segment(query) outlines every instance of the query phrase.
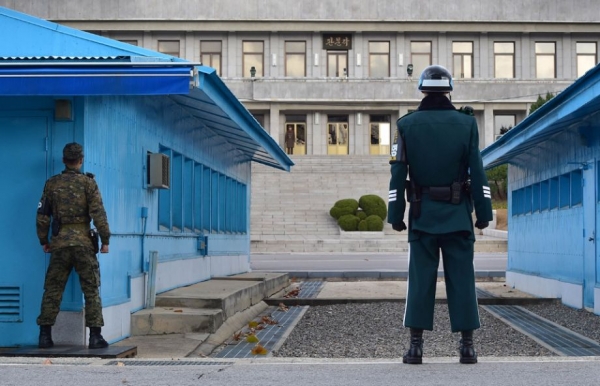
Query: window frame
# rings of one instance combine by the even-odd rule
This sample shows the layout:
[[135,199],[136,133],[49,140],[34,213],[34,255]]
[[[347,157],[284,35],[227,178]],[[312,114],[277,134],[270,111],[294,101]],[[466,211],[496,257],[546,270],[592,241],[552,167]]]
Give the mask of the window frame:
[[[474,76],[474,41],[452,41],[453,69],[453,75],[454,79],[472,79]],[[455,44],[464,44],[467,43],[471,45],[470,52],[459,52],[455,51]],[[467,71],[464,71],[465,63],[464,57],[470,57],[470,72],[468,76],[464,76]],[[455,65],[456,57],[460,57],[461,65],[461,69],[460,75],[462,76],[457,76]]]
[[[284,43],[284,56],[285,54],[284,72],[286,77],[307,77],[307,42],[304,40],[286,40]],[[288,75],[288,64],[289,56],[298,56],[302,54],[303,60],[303,75],[299,76],[295,75]],[[304,43],[304,52],[292,52],[288,51],[288,43]]]
[[[264,56],[265,58],[265,44],[264,40],[242,40],[242,77],[247,78],[251,78],[250,70],[252,66],[246,69],[247,55],[260,56],[260,61],[262,64],[260,69],[256,68],[256,72],[255,77],[264,77],[265,67]],[[260,43],[262,46],[262,50],[260,53],[252,51],[246,51],[245,43]]]
[[[582,76],[588,71],[595,66],[598,62],[598,43],[594,41],[575,41],[576,57],[576,64],[577,78]],[[579,59],[585,57],[592,57],[594,65],[586,70],[582,73],[580,73],[580,66]],[[594,44],[594,54],[584,53],[579,53],[579,44]]]
[[[180,57],[181,51],[181,41],[178,39],[159,39],[161,40],[157,40],[157,51],[161,53],[166,55],[170,55],[176,57]],[[178,46],[178,50],[176,54],[175,51],[161,51],[160,48],[161,43],[174,43],[176,42]]]
[[[535,41],[534,44],[535,66],[535,79],[557,79],[557,41]],[[538,63],[538,59],[552,56],[553,62],[553,77],[541,77],[538,73],[539,67],[542,63]],[[538,46],[544,44],[553,44],[554,50],[552,54],[544,53],[538,53]]]
[[[424,40],[416,40],[414,41],[410,41],[411,63],[414,69],[414,73],[416,76],[420,76],[421,72],[427,67],[432,65],[432,58],[433,42]],[[417,67],[414,60],[415,56],[419,57],[422,56],[428,56],[427,64],[422,68]],[[420,43],[425,43],[429,44],[429,49],[428,53],[416,51],[413,48],[413,44],[417,44]]]
[[[391,42],[384,40],[374,40],[368,42],[369,62],[368,61],[369,69],[369,77],[390,77],[391,69],[391,64],[390,66],[391,58]],[[376,76],[372,74],[372,66],[371,57],[379,57],[381,56],[385,57],[387,61],[386,75],[382,76]],[[381,43],[387,43],[387,52],[376,52],[372,51],[371,43],[372,44]]]
[[[494,79],[514,79],[516,75],[515,55],[516,49],[516,43],[513,41],[493,41],[494,61]],[[502,77],[498,76],[498,67],[497,62],[499,57],[510,57],[512,65],[511,67],[512,75],[511,77]],[[512,44],[512,53],[497,52],[496,44]]]
[[[223,48],[223,40],[200,40],[200,60],[203,64],[213,68],[217,71],[217,75],[222,76],[222,66],[223,54],[222,56]],[[220,51],[210,51],[212,50],[203,51],[202,47],[204,43],[220,43]],[[218,68],[213,65],[213,58],[218,56],[219,64]],[[203,59],[203,55],[208,55],[210,64],[205,63]]]

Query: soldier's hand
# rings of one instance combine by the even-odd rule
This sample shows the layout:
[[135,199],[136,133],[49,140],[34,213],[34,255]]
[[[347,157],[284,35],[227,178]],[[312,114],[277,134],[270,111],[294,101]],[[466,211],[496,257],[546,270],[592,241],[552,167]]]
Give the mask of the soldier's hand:
[[392,228],[397,231],[400,232],[401,232],[407,229],[406,225],[404,221],[399,222],[401,223],[396,223],[392,224]]
[[106,245],[102,244],[100,251],[100,253],[108,253],[109,251],[109,245]]
[[481,221],[477,220],[475,224],[475,227],[481,230],[488,227],[489,226],[489,222],[487,221]]
[[44,253],[50,253],[50,246],[49,244],[46,244],[42,245],[42,246]]

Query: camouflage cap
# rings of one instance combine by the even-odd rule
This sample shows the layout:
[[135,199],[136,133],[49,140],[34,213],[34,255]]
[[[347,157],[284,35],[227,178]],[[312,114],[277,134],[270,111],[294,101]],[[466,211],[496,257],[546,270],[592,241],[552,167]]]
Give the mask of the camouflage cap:
[[78,160],[84,156],[82,147],[80,144],[73,142],[74,143],[69,143],[64,147],[63,152],[63,158],[67,160]]

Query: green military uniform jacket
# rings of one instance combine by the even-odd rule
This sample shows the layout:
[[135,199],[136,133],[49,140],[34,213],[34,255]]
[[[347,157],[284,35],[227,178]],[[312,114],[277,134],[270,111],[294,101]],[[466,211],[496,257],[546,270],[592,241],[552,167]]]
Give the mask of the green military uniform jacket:
[[37,236],[42,245],[48,244],[51,231],[51,221],[58,221],[60,225],[60,230],[57,235],[53,235],[50,244],[52,250],[75,246],[94,247],[89,236],[90,224],[92,220],[99,233],[102,244],[109,245],[110,231],[100,192],[92,174],[83,174],[78,170],[67,168],[60,174],[52,177],[46,181],[42,197],[39,204],[36,219]]
[[449,187],[453,182],[470,175],[472,198],[463,193],[459,204],[431,200],[428,194],[421,194],[421,215],[416,219],[409,213],[409,241],[418,238],[418,231],[434,234],[441,234],[464,231],[469,232],[474,239],[472,215],[473,205],[477,220],[483,222],[492,220],[491,196],[479,149],[479,139],[477,123],[473,116],[457,111],[444,94],[431,94],[423,99],[418,110],[402,117],[397,121],[398,135],[397,153],[395,159],[390,160],[391,170],[388,222],[396,225],[403,221],[406,207],[405,191],[408,177],[421,187]]

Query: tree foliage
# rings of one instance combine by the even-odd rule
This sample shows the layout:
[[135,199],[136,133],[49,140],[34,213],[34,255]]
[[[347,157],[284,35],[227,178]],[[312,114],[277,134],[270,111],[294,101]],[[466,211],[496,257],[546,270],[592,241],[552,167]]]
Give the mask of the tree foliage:
[[529,114],[533,113],[534,111],[538,109],[548,101],[554,97],[553,93],[547,92],[546,97],[541,97],[543,96],[539,95],[536,101],[531,106],[529,112]]

